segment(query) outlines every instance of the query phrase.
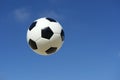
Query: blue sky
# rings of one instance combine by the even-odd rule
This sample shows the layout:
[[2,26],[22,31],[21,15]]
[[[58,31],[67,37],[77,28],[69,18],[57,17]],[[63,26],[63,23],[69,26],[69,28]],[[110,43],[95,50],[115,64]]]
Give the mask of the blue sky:
[[[15,0],[1,0],[0,3],[0,36],[1,34],[0,43],[0,80],[120,80],[120,0],[19,0],[21,1]],[[64,29],[65,33],[65,41],[62,47],[56,54],[49,56],[42,56],[34,53],[29,47],[26,40],[26,36],[27,30],[29,26],[34,20],[45,16],[53,18],[60,22]]]

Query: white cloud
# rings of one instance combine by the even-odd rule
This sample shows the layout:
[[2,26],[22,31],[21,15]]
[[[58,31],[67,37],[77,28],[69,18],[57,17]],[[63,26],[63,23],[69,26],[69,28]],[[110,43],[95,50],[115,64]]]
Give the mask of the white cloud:
[[14,10],[13,13],[15,17],[18,21],[25,21],[29,19],[30,17],[30,12],[25,8],[21,8]]

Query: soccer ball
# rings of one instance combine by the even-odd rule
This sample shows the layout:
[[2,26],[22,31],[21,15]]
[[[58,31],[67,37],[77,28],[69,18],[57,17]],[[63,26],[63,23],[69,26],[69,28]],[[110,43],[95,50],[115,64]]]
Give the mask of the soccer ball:
[[27,41],[31,49],[35,52],[41,55],[49,55],[54,53],[58,51],[61,47],[64,41],[64,32],[62,26],[55,20],[51,18],[41,18],[36,20],[30,25],[30,26],[27,32]]

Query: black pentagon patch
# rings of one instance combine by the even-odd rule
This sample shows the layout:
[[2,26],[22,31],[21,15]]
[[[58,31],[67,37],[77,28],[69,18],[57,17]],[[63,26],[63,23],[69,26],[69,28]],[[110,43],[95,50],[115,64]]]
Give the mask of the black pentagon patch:
[[42,29],[42,33],[41,33],[43,38],[50,39],[52,37],[53,33],[53,32],[49,27],[45,27],[47,28]]
[[36,42],[30,39],[29,42],[30,47],[35,50],[36,48],[37,50],[37,47]]
[[64,36],[64,31],[62,29],[61,33],[61,37],[62,41],[64,41],[65,35]]
[[51,22],[57,22],[57,21],[51,18],[45,18]]
[[30,26],[29,29],[30,31],[35,27],[37,22],[33,22]]
[[58,47],[51,47],[45,52],[48,54],[50,54],[56,52],[57,48]]

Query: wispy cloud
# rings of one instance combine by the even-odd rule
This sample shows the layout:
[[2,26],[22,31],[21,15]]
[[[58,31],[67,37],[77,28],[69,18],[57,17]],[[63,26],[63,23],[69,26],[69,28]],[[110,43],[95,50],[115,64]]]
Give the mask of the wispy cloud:
[[118,54],[119,58],[120,56],[120,51]]
[[15,17],[18,21],[25,21],[29,19],[31,14],[30,13],[26,8],[21,8],[14,10],[13,13]]
[[33,10],[28,11],[30,10],[26,8],[17,8],[19,9],[15,9],[13,12],[14,16],[17,21],[22,21],[23,22],[29,20],[29,19],[34,17],[38,18],[43,17],[49,17],[54,18],[59,20],[63,20],[65,18],[64,15],[63,15],[60,13],[54,10],[50,10],[40,11],[39,13],[39,11],[33,15],[33,13],[29,12]]
[[57,4],[62,2],[63,1],[65,0],[48,0],[50,3]]

